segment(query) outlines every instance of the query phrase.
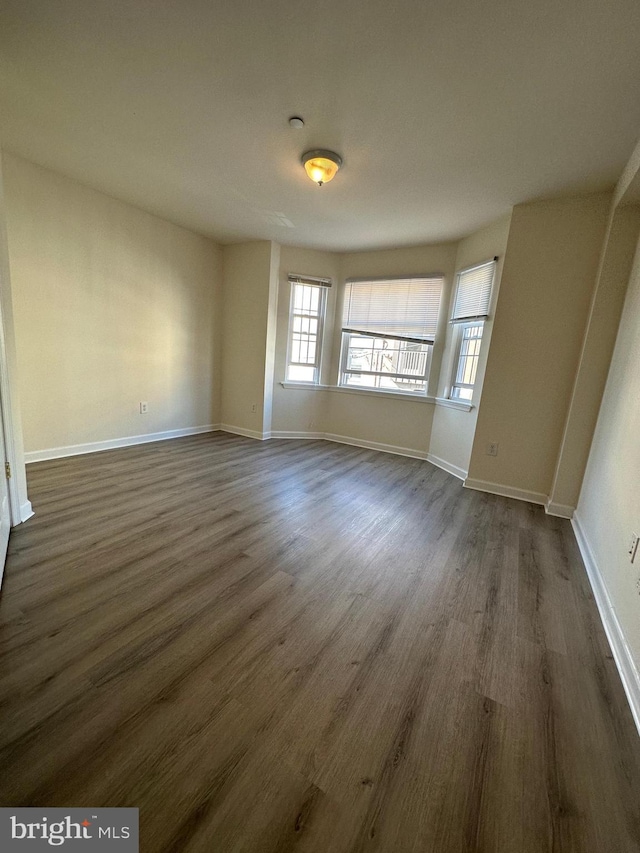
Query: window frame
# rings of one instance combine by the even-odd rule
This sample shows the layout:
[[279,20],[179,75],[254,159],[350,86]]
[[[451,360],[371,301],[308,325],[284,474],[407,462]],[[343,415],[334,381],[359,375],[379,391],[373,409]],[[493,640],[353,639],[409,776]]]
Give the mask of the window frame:
[[[484,335],[485,319],[456,323],[456,338],[453,349],[453,361],[450,386],[448,398],[453,401],[472,404],[476,388],[482,343]],[[457,382],[461,358],[475,358],[476,362],[472,383]],[[471,340],[478,341],[477,352],[470,355],[462,353],[462,348],[465,340]],[[465,330],[479,327],[479,334],[471,338],[465,338]],[[456,391],[462,389],[470,390],[471,396],[467,398],[459,396]]]
[[[338,387],[347,390],[425,398],[429,396],[429,386],[434,355],[437,343],[436,337],[442,313],[446,279],[444,274],[437,272],[428,274],[421,274],[347,278],[345,283],[338,379]],[[426,356],[423,374],[399,372],[395,373],[378,370],[355,370],[348,367],[349,356],[354,338],[369,338],[375,342],[396,342],[395,352],[411,354],[410,345],[416,345],[420,348],[417,352]],[[403,304],[402,288],[418,288],[416,294],[403,298],[417,300],[423,313],[399,315],[395,306]],[[353,376],[367,376],[399,380],[399,387],[391,388],[374,385],[351,384],[348,378]],[[385,300],[397,298],[388,291],[395,286],[399,291],[400,303],[389,303],[389,315],[380,312]],[[366,288],[372,286],[368,304],[353,290],[359,286]],[[418,389],[401,388],[403,382],[416,384],[416,380],[423,386]],[[377,285],[388,290],[380,295],[374,292]],[[356,317],[352,312],[355,298]],[[373,343],[372,354],[377,350]]]
[[429,378],[433,356],[433,343],[423,342],[419,345],[426,346],[426,358],[425,371],[421,378],[424,384],[424,389],[414,390],[399,388],[395,389],[364,385],[349,384],[346,376],[355,375],[376,376],[381,378],[396,379],[409,381],[419,378],[413,374],[397,374],[379,371],[361,371],[349,369],[347,365],[350,344],[353,337],[368,337],[375,341],[397,340],[401,342],[404,339],[360,334],[356,332],[343,331],[341,348],[339,382],[337,386],[352,390],[364,390],[377,393],[400,394],[406,394],[414,396],[427,396]]
[[[320,384],[325,320],[327,304],[327,292],[332,283],[328,280],[320,279],[315,280],[310,277],[300,276],[288,276],[290,287],[287,341],[287,351],[285,369],[285,381],[312,386]],[[315,287],[319,291],[318,308],[316,317],[317,321],[315,359],[314,364],[295,362],[291,360],[293,347],[294,325],[295,291],[297,286],[308,287]],[[292,367],[314,367],[313,380],[297,379],[290,379],[288,369]]]
[[[494,297],[494,287],[498,256],[459,270],[456,275],[456,284],[452,297],[450,321],[455,327],[455,338],[453,342],[453,356],[448,399],[454,402],[472,404],[476,391],[480,358],[486,323],[490,316],[490,312]],[[466,373],[466,367],[461,370],[461,361],[463,359],[475,359],[475,365],[471,368],[473,383],[458,381],[458,375]],[[477,346],[472,354],[462,352],[465,341],[477,341]],[[472,337],[466,337],[466,330],[478,327],[478,333]],[[469,290],[461,297],[465,280]],[[470,396],[466,397],[459,394],[463,391],[470,391]],[[468,309],[475,304],[476,312]],[[487,275],[481,276],[485,270]]]

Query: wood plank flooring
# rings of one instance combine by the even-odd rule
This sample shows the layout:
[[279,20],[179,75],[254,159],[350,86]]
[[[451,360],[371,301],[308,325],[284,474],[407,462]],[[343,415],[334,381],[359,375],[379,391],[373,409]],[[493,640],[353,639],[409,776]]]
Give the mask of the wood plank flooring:
[[140,807],[142,853],[468,853],[626,853],[640,850],[640,745],[568,521],[547,517],[540,507],[463,489],[459,481],[425,462],[325,442],[257,441],[216,433],[29,466],[29,485],[36,516],[12,533],[0,608],[0,805]]

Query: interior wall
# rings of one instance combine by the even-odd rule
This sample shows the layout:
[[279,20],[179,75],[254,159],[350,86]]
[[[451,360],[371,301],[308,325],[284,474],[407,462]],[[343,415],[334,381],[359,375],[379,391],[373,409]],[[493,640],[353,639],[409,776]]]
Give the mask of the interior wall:
[[[469,484],[544,502],[550,492],[579,358],[612,196],[598,195],[584,198],[547,201],[518,205],[513,210],[490,348],[469,469]],[[491,441],[499,444],[497,457],[488,456],[486,450]]]
[[[25,464],[21,401],[18,378],[12,284],[11,280],[6,221],[6,209],[2,163],[0,157],[0,297],[2,324],[1,332],[2,336],[9,398],[2,401],[4,409],[9,411],[9,429],[5,426],[5,435],[12,446],[12,472],[13,488],[10,483],[11,509],[11,524],[15,525],[28,519],[33,513],[28,497]],[[6,450],[11,455],[11,450]]]
[[[434,413],[429,454],[433,460],[466,477],[468,471],[490,344],[493,330],[495,309],[497,303],[511,219],[511,213],[460,241],[457,249],[455,265],[456,272],[498,256],[493,287],[490,315],[485,322],[471,410],[467,411],[446,406],[437,406]],[[453,374],[456,338],[456,327],[448,322],[446,326],[446,338],[436,396],[446,399],[450,393]],[[451,315],[455,287],[451,287],[447,318]]]
[[[220,316],[218,308],[221,273],[219,248],[210,241],[13,155],[4,156],[11,275],[13,280],[18,371],[26,451],[39,451],[210,425],[218,420]],[[140,414],[140,403],[148,402],[148,414]]]
[[260,438],[270,430],[272,417],[273,353],[275,346],[275,316],[277,301],[277,272],[280,247],[268,241],[253,241],[246,243],[224,246],[223,251],[223,332],[221,421],[223,425],[243,434]]
[[[603,579],[636,667],[640,673],[640,552],[631,566],[628,549],[632,534],[640,534],[640,242],[638,242],[618,333],[576,514],[579,525],[590,547],[594,561]],[[640,689],[640,679],[635,689]]]
[[268,290],[267,319],[265,354],[264,392],[264,410],[263,433],[270,434],[272,428],[274,383],[277,327],[277,315],[279,284],[280,256],[281,246],[271,241]]
[[608,222],[607,230],[577,372],[550,496],[550,510],[570,517],[577,502],[604,390],[640,229],[640,205],[612,207]]

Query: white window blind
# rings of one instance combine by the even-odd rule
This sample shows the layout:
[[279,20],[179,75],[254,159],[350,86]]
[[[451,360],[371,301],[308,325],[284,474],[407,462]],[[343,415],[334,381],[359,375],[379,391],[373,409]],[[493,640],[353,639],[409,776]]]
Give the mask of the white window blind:
[[466,322],[486,318],[489,313],[492,287],[496,263],[496,259],[458,272],[456,291],[453,310],[451,318],[451,322]]
[[434,343],[443,282],[443,277],[420,277],[383,280],[351,280],[346,282],[343,318],[343,331],[362,335],[403,340],[419,343]]

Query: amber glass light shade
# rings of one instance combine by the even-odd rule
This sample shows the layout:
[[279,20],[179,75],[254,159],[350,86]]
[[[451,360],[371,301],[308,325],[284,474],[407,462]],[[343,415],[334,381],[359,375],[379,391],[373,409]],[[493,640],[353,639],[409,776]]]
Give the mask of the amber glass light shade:
[[302,163],[309,178],[320,186],[331,181],[342,164],[342,158],[333,152],[324,150],[315,150],[304,153],[302,157]]

